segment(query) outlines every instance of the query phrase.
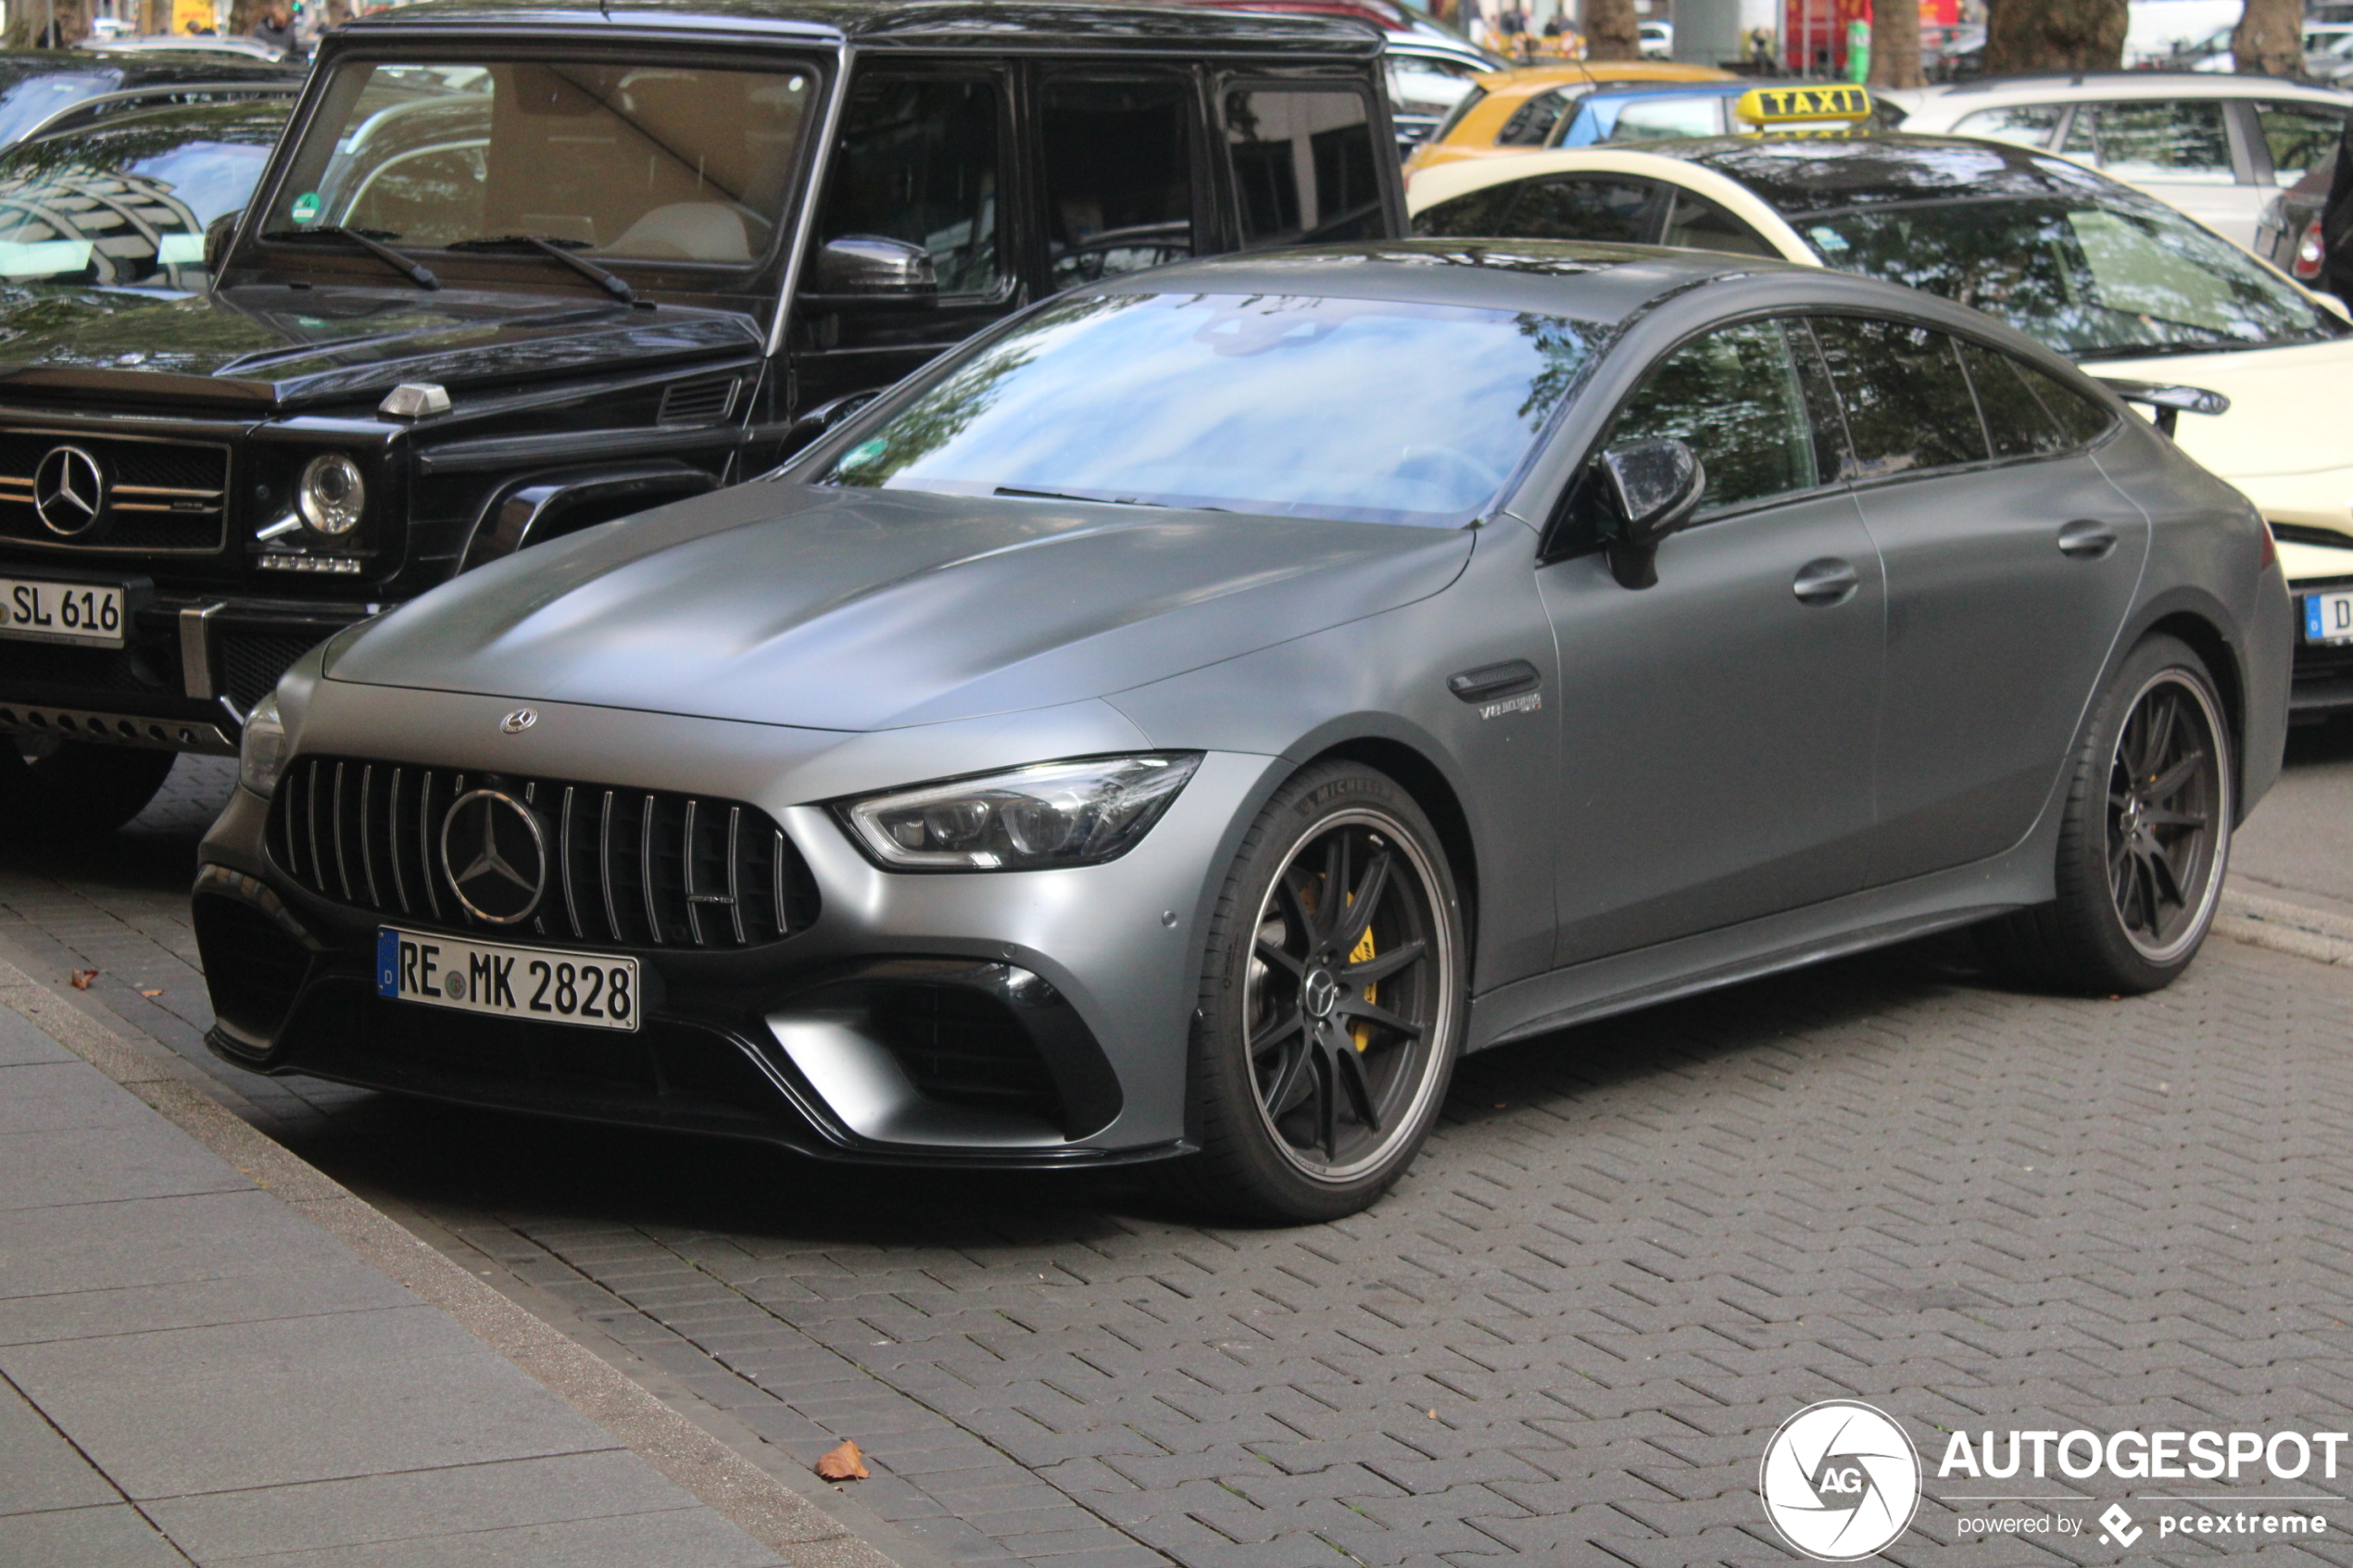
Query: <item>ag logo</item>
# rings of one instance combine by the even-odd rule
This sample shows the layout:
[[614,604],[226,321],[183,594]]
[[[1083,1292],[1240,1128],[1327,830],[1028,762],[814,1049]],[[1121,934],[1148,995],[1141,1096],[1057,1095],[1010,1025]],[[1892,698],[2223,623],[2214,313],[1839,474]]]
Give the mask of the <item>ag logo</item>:
[[1905,1430],[1881,1411],[1857,1401],[1830,1400],[1809,1406],[1784,1423],[1768,1443],[1760,1471],[1760,1493],[1768,1519],[1786,1542],[1805,1556],[1824,1562],[1850,1562],[1871,1556],[1894,1542],[1908,1527],[1920,1498],[1920,1468],[1917,1453]]

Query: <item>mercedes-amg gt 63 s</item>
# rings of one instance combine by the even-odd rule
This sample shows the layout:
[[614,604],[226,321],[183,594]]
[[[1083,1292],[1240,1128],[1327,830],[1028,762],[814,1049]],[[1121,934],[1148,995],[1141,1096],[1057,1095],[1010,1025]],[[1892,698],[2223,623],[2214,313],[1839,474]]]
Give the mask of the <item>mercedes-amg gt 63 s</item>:
[[2233,828],[2278,771],[2293,628],[2268,533],[2248,503],[2062,358],[1972,310],[1871,280],[1764,260],[1639,247],[1421,240],[1228,257],[1083,285],[1011,319],[900,385],[764,479],[595,528],[462,577],[306,655],[247,721],[235,797],[204,845],[195,919],[228,1060],[452,1101],[775,1141],[820,1157],[949,1166],[1158,1162],[1204,1207],[1301,1221],[1353,1211],[1397,1177],[1432,1124],[1457,1056],[1660,998],[1969,922],[1999,961],[2042,984],[2118,994],[2163,986],[2193,959],[2215,911]]

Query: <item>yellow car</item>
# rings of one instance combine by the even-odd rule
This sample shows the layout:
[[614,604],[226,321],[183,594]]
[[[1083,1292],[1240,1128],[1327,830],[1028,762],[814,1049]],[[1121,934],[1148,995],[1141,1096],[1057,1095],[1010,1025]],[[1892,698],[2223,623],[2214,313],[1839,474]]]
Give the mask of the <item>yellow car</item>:
[[[1642,150],[1599,148],[1524,154],[1422,170],[1408,189],[1416,233],[1662,244],[1762,256],[1882,278],[1972,305],[2054,347],[2146,405],[2191,457],[2246,493],[2269,521],[2296,605],[2299,630],[2292,707],[2299,718],[2353,709],[2353,432],[2344,418],[2346,389],[2353,386],[2353,328],[2342,308],[2155,199],[2056,155],[1982,140],[1862,132],[1831,138],[1770,133],[1644,143]],[[2202,414],[2199,389],[2228,398],[2225,410]]]
[[1616,62],[1570,61],[1510,69],[1478,77],[1447,119],[1412,155],[1405,166],[1408,174],[1453,162],[1548,146],[1577,99],[1599,85],[1733,81],[1732,74],[1711,68],[1645,59]]

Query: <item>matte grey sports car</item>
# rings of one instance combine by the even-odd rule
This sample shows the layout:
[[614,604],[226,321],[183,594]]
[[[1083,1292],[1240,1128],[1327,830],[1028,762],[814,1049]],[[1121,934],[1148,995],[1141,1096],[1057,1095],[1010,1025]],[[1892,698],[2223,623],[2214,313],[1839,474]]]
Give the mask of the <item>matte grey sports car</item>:
[[775,475],[529,550],[341,635],[300,662],[246,727],[241,789],[205,845],[195,916],[228,1060],[459,1101],[774,1140],[824,1157],[954,1165],[1156,1161],[1207,1205],[1292,1220],[1341,1214],[1370,1201],[1414,1155],[1461,1052],[1935,928],[1981,922],[2002,960],[2044,983],[2110,993],[2162,986],[2192,960],[2216,908],[2232,828],[2274,780],[2283,743],[2291,624],[2267,533],[2248,504],[2063,359],[1969,309],[1869,280],[1747,258],[1628,247],[1411,241],[1185,264],[1062,295],[952,354],[839,424]]

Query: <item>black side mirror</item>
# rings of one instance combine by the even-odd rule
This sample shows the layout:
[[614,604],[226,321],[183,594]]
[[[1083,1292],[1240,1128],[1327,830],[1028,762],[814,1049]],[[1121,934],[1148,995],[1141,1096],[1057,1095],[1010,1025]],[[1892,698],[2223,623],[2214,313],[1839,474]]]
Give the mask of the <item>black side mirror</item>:
[[1611,572],[1623,586],[1639,590],[1656,583],[1655,558],[1659,544],[1689,522],[1705,489],[1705,470],[1697,456],[1680,440],[1667,439],[1612,448],[1601,454],[1600,473],[1622,518],[1617,533],[1605,544]]
[[896,238],[875,235],[847,235],[826,242],[814,258],[810,292],[823,295],[914,295],[937,294],[937,284],[934,259],[925,247]]
[[207,225],[204,233],[202,252],[202,265],[208,275],[217,276],[226,257],[242,209],[238,209],[217,217]]

